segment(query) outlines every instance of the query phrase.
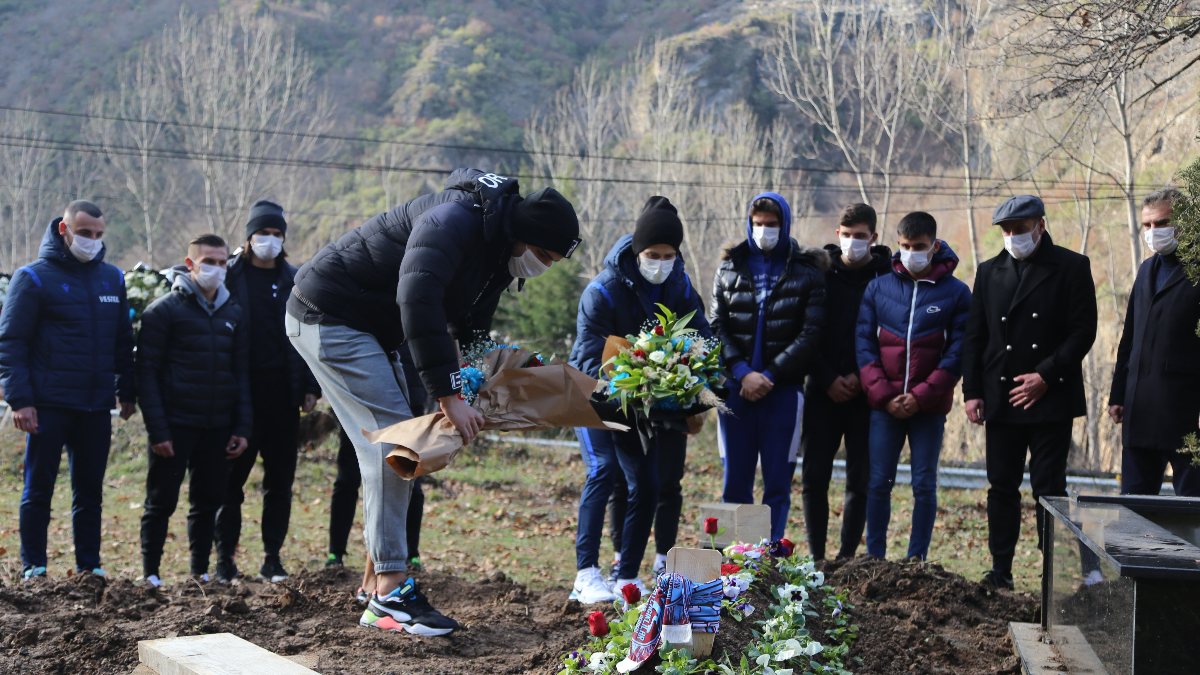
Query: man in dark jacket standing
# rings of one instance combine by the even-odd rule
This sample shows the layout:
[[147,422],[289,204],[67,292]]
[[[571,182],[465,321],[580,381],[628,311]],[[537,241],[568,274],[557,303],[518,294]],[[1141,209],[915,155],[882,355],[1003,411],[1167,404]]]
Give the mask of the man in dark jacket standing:
[[230,581],[239,575],[234,560],[240,538],[245,484],[259,454],[263,461],[262,538],[265,558],[259,573],[266,580],[276,583],[288,577],[279,557],[288,530],[292,500],[292,488],[297,462],[299,413],[312,411],[321,390],[283,330],[285,308],[297,269],[288,263],[283,247],[288,225],[281,206],[263,199],[252,206],[245,229],[247,239],[242,251],[229,261],[226,285],[240,307],[250,344],[249,373],[254,426],[248,450],[232,462],[227,494],[217,517],[218,581]]
[[465,168],[454,173],[444,191],[425,195],[369,220],[322,250],[299,270],[288,304],[285,324],[288,336],[311,369],[341,423],[355,443],[363,486],[365,537],[376,574],[374,593],[360,620],[361,625],[425,635],[444,635],[458,628],[458,623],[436,611],[405,572],[408,563],[406,524],[412,485],[386,466],[387,447],[367,442],[361,431],[380,429],[411,417],[407,381],[395,352],[403,342],[410,348],[422,385],[468,444],[482,428],[482,416],[462,400],[458,349],[489,329],[500,298],[515,278],[535,277],[572,253],[578,244],[578,221],[571,203],[550,187],[520,198],[515,179]]
[[176,507],[184,472],[190,472],[188,531],[191,575],[198,581],[206,581],[216,516],[225,495],[230,463],[244,453],[252,426],[248,327],[242,310],[224,285],[229,248],[219,236],[208,234],[190,241],[184,267],[174,277],[172,292],[153,302],[145,311],[139,333],[137,367],[140,403],[150,442],[146,499],[141,524],[141,542],[144,578],[152,588],[161,585],[159,566],[170,518]]
[[[635,428],[624,432],[577,428],[588,473],[581,493],[576,543],[577,574],[571,595],[585,604],[613,601],[618,590],[630,582],[645,592],[638,575],[653,522],[656,544],[655,574],[666,567],[666,555],[675,544],[682,505],[681,482],[685,466],[687,432],[639,418]],[[683,226],[676,209],[666,197],[656,196],[649,198],[636,222],[634,232],[619,239],[605,258],[605,267],[586,287],[579,301],[576,339],[570,355],[570,364],[592,377],[599,377],[607,337],[637,334],[647,321],[654,322],[660,303],[680,316],[696,312],[688,325],[705,337],[711,336],[702,301],[692,285],[679,250],[683,240]],[[605,509],[615,481],[625,482],[625,506],[614,505],[614,512],[623,513],[616,584],[611,588],[602,580],[598,559]]]
[[1172,220],[1173,205],[1183,197],[1179,191],[1169,188],[1152,193],[1143,201],[1142,220],[1144,240],[1153,255],[1142,264],[1131,290],[1110,393],[1109,414],[1116,423],[1123,424],[1121,490],[1123,494],[1159,494],[1167,463],[1172,466],[1175,494],[1200,498],[1200,470],[1190,464],[1190,458],[1177,452],[1184,445],[1183,436],[1197,431],[1200,414],[1200,388],[1195,381],[1200,372],[1200,337],[1196,336],[1200,317],[1200,286],[1188,279],[1176,253],[1178,245]]
[[864,292],[871,279],[891,273],[891,251],[885,246],[875,245],[877,218],[875,210],[867,204],[858,203],[847,206],[835,231],[839,243],[825,246],[832,264],[825,276],[825,322],[820,339],[820,349],[806,386],[804,420],[801,444],[803,457],[802,496],[809,551],[818,560],[825,558],[829,513],[828,493],[834,459],[844,440],[846,455],[845,495],[838,558],[853,557],[862,538],[866,520],[867,491],[869,475],[868,436],[870,412],[859,378],[855,352],[855,331]]
[[[989,544],[994,565],[982,582],[993,587],[1013,588],[1011,569],[1020,529],[1020,489],[1027,452],[1034,500],[1044,495],[1066,495],[1066,464],[1071,442],[1073,418],[1086,414],[1081,363],[1095,341],[1098,311],[1089,258],[1054,244],[1046,228],[1044,204],[1037,196],[1023,195],[1010,198],[995,210],[992,222],[1003,230],[1005,251],[981,264],[977,272],[964,347],[963,388],[966,415],[973,424],[986,424]],[[1037,509],[1039,540],[1044,515],[1040,505]]]
[[63,446],[67,448],[72,488],[72,511],[76,570],[103,576],[100,557],[102,488],[110,444],[112,407],[118,399],[123,420],[134,413],[133,337],[122,271],[103,262],[105,222],[99,207],[88,201],[74,201],[47,226],[37,261],[15,271],[0,319],[0,381],[17,429],[28,434],[24,463],[24,486],[20,506],[21,554],[24,578],[45,576],[51,500],[61,460]]
[[713,330],[722,341],[725,365],[730,378],[729,413],[719,415],[719,444],[725,467],[723,502],[752,504],[755,468],[761,462],[764,485],[763,503],[771,507],[771,539],[783,538],[791,502],[791,484],[800,443],[804,404],[803,385],[819,349],[819,336],[825,309],[824,274],[829,264],[826,251],[802,247],[790,237],[791,213],[787,201],[779,194],[768,192],[754,197],[748,210],[744,240],[725,251],[724,259],[716,273],[711,301]]

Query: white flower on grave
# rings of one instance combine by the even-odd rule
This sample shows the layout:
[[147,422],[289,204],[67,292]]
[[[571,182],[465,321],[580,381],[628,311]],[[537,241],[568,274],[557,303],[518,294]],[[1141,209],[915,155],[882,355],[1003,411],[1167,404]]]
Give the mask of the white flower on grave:
[[803,647],[801,653],[807,656],[814,656],[824,650],[823,645],[816,641],[811,641]]
[[615,660],[615,655],[605,652],[596,652],[591,655],[588,667],[595,672],[600,672],[606,669],[609,662]]
[[808,585],[812,588],[818,588],[824,585],[824,579],[825,581],[824,573],[820,571],[816,571],[812,576],[810,581]]
[[657,350],[650,353],[648,357],[650,361],[658,364],[662,364],[666,358],[666,354],[660,350]]
[[755,664],[765,667],[770,663],[771,659],[771,654],[763,654],[756,658]]

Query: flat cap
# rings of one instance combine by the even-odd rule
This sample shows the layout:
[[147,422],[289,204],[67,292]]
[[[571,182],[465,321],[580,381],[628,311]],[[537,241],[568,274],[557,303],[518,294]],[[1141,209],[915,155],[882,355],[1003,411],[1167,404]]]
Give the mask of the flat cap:
[[1044,217],[1045,213],[1044,203],[1039,197],[1032,195],[1018,195],[1011,197],[996,208],[992,218],[992,225],[1003,221],[1016,220],[1026,220]]

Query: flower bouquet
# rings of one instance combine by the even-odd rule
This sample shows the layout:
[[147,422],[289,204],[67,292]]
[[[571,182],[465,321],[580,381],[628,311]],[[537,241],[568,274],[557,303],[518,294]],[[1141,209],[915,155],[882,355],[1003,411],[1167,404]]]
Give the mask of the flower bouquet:
[[[623,425],[602,421],[590,404],[589,396],[596,386],[596,381],[569,365],[559,364],[546,365],[540,356],[515,346],[490,344],[467,350],[460,374],[462,381],[462,397],[484,416],[484,430],[503,431],[524,431],[560,427],[586,427],[617,430],[627,429]],[[361,430],[371,443],[386,443],[396,446],[386,457],[388,464],[402,477],[410,479],[440,470],[448,466],[464,444],[462,437],[443,413],[437,412],[401,422],[377,431]]]
[[[605,350],[606,359],[601,371],[604,378],[599,394],[608,405],[606,418],[611,418],[617,407],[623,417],[640,415],[648,419],[668,419],[688,417],[712,408],[725,409],[717,390],[723,385],[719,340],[701,338],[697,330],[688,326],[695,312],[680,317],[660,303],[661,314],[656,314],[657,323],[646,327],[637,335],[624,338],[610,337]],[[599,407],[605,415],[602,403]]]
[[171,286],[166,277],[160,273],[140,262],[133,268],[125,273],[126,294],[129,306],[130,318],[136,332],[140,324],[140,319],[146,308],[156,299],[170,292]]

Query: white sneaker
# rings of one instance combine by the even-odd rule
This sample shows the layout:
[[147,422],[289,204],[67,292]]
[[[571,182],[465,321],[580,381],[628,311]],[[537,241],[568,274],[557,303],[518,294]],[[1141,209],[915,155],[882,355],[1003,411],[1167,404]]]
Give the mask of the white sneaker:
[[590,567],[578,571],[572,594],[578,601],[584,604],[592,604],[610,602],[614,601],[616,597],[602,573],[599,567]]
[[162,586],[162,582],[158,575],[151,575],[145,577],[145,581],[147,585],[151,588],[158,588]]
[[648,596],[648,591],[640,579],[619,579],[613,583],[612,590],[616,596],[621,596],[621,591],[626,585],[631,584],[635,585],[643,598]]

